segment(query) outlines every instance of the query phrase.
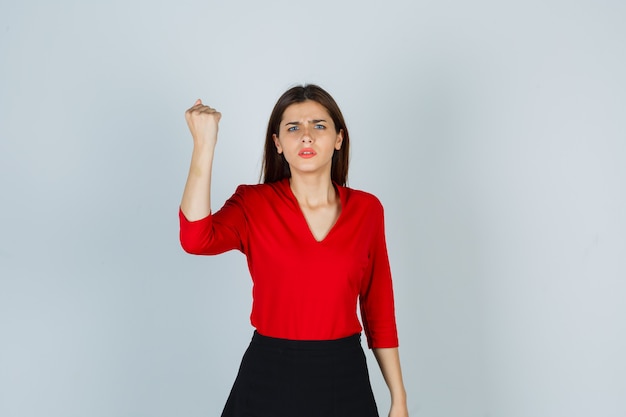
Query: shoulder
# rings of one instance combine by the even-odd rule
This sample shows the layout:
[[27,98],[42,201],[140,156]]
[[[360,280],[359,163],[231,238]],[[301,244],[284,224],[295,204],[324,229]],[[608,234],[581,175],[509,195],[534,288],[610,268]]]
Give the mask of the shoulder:
[[356,206],[367,211],[382,214],[383,212],[383,206],[378,197],[371,193],[361,190],[343,186],[338,186],[339,191],[344,197],[345,204],[351,206]]
[[284,187],[283,180],[278,182],[271,183],[249,184],[242,184],[237,187],[237,193],[263,194],[270,194],[275,193]]
[[272,200],[284,194],[284,186],[280,181],[275,183],[251,184],[242,184],[238,186],[233,197],[238,197],[247,201],[262,200]]

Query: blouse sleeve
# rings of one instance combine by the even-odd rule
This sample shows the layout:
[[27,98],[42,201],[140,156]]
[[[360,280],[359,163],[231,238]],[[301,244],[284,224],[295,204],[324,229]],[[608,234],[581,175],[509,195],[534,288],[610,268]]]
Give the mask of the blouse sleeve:
[[384,225],[384,215],[382,205],[378,202],[372,222],[375,226],[369,257],[369,262],[363,282],[360,295],[361,317],[369,348],[391,348],[399,346],[395,316],[394,298],[391,273],[386,244]]
[[246,247],[247,227],[246,214],[244,202],[245,186],[239,186],[233,196],[227,200],[223,207],[215,213],[211,213],[205,218],[195,221],[189,221],[179,208],[180,232],[180,240],[182,248],[188,253],[200,255],[214,255],[235,249],[245,252]]

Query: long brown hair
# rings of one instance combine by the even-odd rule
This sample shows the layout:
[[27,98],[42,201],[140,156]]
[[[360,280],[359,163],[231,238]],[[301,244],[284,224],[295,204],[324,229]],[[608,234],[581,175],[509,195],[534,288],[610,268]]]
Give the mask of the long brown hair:
[[273,138],[274,134],[278,136],[280,125],[284,111],[291,105],[309,100],[314,101],[325,107],[334,122],[336,133],[343,131],[343,139],[341,149],[334,151],[331,168],[331,180],[340,185],[345,186],[347,182],[349,159],[349,134],[342,114],[337,104],[330,94],[320,87],[313,84],[291,87],[279,98],[271,114],[268,124],[265,143],[261,178],[263,183],[273,183],[291,177],[290,167],[283,155],[277,153]]

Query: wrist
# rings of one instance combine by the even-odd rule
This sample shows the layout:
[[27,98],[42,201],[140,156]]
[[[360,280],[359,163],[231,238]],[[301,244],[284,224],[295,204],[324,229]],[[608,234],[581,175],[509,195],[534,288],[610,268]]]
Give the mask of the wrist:
[[391,403],[394,404],[406,404],[406,400],[407,400],[406,396],[406,392],[404,388],[394,391],[391,392]]
[[215,143],[213,143],[205,141],[194,141],[193,152],[193,153],[206,154],[208,153],[211,154],[214,152],[215,148]]

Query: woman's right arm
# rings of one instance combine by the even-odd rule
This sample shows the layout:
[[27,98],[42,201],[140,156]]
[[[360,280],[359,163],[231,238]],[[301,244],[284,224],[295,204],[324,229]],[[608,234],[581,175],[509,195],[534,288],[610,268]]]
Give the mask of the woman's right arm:
[[194,221],[207,217],[211,211],[210,195],[212,166],[218,131],[218,125],[222,115],[214,109],[204,105],[199,98],[185,114],[186,120],[192,136],[194,145],[188,177],[184,190],[180,208],[187,220]]

